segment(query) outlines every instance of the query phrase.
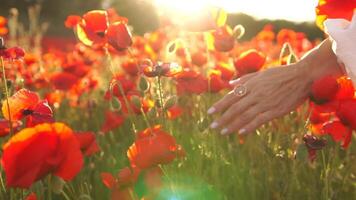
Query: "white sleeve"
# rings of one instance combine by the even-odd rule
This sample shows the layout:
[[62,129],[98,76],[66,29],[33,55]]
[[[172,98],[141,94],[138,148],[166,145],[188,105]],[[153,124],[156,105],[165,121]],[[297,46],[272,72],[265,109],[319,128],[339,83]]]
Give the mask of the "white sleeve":
[[333,49],[340,62],[345,65],[346,72],[353,82],[354,86],[356,86],[356,11],[351,22],[343,19],[328,19],[324,22],[325,30],[333,40]]

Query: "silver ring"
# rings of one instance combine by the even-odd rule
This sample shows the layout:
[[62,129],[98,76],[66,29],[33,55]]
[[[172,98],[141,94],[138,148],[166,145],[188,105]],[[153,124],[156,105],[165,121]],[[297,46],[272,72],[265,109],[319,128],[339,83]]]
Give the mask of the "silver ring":
[[236,85],[233,92],[234,92],[234,94],[240,97],[244,96],[245,94],[246,96],[247,91],[247,87],[245,85],[239,84],[240,85]]

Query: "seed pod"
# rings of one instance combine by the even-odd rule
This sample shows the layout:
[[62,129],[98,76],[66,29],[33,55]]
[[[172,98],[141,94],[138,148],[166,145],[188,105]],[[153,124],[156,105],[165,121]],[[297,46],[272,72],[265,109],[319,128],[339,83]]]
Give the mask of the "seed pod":
[[164,109],[168,109],[175,105],[177,102],[177,96],[172,96],[170,97],[166,100],[166,101],[164,105]]
[[237,39],[240,39],[245,33],[245,29],[242,25],[238,24],[240,25],[236,25],[233,30],[233,37]]

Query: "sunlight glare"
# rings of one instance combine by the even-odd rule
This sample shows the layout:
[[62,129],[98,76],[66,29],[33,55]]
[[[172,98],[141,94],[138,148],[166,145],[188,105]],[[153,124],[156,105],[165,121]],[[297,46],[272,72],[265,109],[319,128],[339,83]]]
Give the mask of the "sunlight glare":
[[267,1],[255,0],[153,0],[155,6],[160,13],[164,13],[172,15],[176,15],[193,16],[204,10],[209,6],[218,7],[223,9],[229,13],[235,13],[242,12],[253,16],[259,18],[279,19],[283,19],[297,21],[309,21],[314,20],[315,16],[315,7],[317,4],[317,0],[271,0]]

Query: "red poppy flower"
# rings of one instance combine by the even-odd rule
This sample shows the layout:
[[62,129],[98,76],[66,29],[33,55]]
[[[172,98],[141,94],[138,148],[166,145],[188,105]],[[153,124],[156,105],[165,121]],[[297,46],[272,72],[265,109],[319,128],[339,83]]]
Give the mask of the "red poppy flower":
[[304,135],[303,139],[304,143],[306,146],[308,150],[308,158],[310,161],[314,161],[316,158],[316,152],[317,150],[321,150],[325,145],[326,147],[326,140],[317,138],[317,137],[310,135]]
[[221,78],[226,81],[229,81],[234,77],[235,73],[232,69],[230,69],[225,66],[221,64],[218,65],[213,69],[221,72]]
[[55,88],[55,89],[62,90],[68,90],[70,89],[78,82],[79,78],[74,75],[70,73],[64,72],[59,72],[52,74],[51,78],[51,82]]
[[260,70],[263,66],[265,64],[266,58],[262,53],[254,49],[252,49],[244,52],[235,60],[234,65],[240,77],[246,74],[256,72]]
[[81,21],[81,17],[76,15],[69,15],[66,19],[65,23],[65,27],[69,28],[73,28]]
[[[14,47],[8,48],[3,47],[1,48],[0,46],[0,57],[3,57],[5,59],[14,60],[21,59],[25,56],[25,52],[22,48],[18,47]],[[2,39],[1,37],[0,40]]]
[[336,95],[339,89],[339,85],[336,78],[332,76],[326,76],[314,81],[314,82],[312,86],[311,97],[311,98],[314,102],[318,104],[322,104],[326,102],[331,101]]
[[135,166],[144,169],[152,167],[161,164],[167,164],[173,161],[177,156],[180,151],[181,147],[176,144],[174,137],[167,133],[162,130],[160,126],[155,126],[155,127],[147,129],[139,133],[138,132],[138,137],[136,141],[130,146],[127,152],[127,155],[130,161],[132,166]]
[[1,16],[0,17],[0,27],[6,26],[7,22],[7,19],[5,17]]
[[192,70],[184,70],[184,71],[176,75],[175,78],[177,82],[176,86],[178,95],[187,94],[200,94],[206,92],[208,88],[208,83],[207,79],[197,72]]
[[79,78],[83,78],[84,76],[88,74],[88,73],[91,69],[90,66],[87,65],[83,63],[68,63],[62,67],[64,73],[65,72],[71,74]]
[[117,181],[116,178],[110,173],[104,172],[100,174],[101,180],[106,187],[110,189],[111,189],[116,185]]
[[139,174],[140,176],[141,171],[142,170],[136,167],[124,167],[126,168],[121,169],[118,174],[117,181],[119,187],[123,187],[133,185],[137,181]]
[[183,111],[183,109],[179,106],[175,105],[173,106],[167,110],[167,115],[168,119],[172,120],[176,119],[182,115]]
[[344,124],[349,126],[353,129],[356,130],[356,99],[350,99],[348,100],[344,100],[340,102],[340,105],[336,113],[337,115]]
[[157,62],[156,64],[152,64],[150,61],[142,64],[141,67],[144,74],[148,77],[152,77],[163,76],[170,77],[175,75],[181,72],[182,71],[182,67],[179,64],[175,63],[171,63]]
[[3,147],[3,155],[1,161],[6,177],[6,183],[8,187],[15,187],[28,188],[36,181],[41,179],[50,173],[60,177],[66,181],[69,181],[75,177],[81,169],[83,164],[83,159],[79,144],[71,129],[62,123],[57,123],[49,124],[41,124],[31,128],[26,128],[14,135]]
[[274,41],[275,37],[276,37],[274,32],[273,30],[274,28],[272,24],[268,24],[264,26],[263,30],[258,33],[255,38],[259,41],[265,41],[270,42]]
[[196,52],[191,55],[192,62],[193,64],[198,66],[200,67],[206,64],[207,63],[207,59],[206,55],[203,54],[205,53],[203,53],[199,51],[200,52]]
[[210,79],[209,84],[210,87],[209,88],[211,92],[215,93],[219,92],[224,89],[229,87],[230,86],[228,82],[222,79],[220,74],[218,73],[211,73],[209,76]]
[[214,42],[214,46],[217,51],[222,52],[226,52],[231,51],[234,47],[235,43],[235,39],[233,36],[233,34],[231,28],[226,25],[218,28],[213,32]]
[[52,109],[50,107],[48,104],[47,100],[43,100],[39,102],[38,102],[36,106],[33,109],[33,110],[28,109],[23,111],[23,113],[26,117],[26,123],[27,127],[35,126],[35,125],[43,123],[47,123],[54,122]]
[[95,134],[92,132],[77,132],[75,135],[80,145],[80,149],[81,149],[85,156],[89,156],[94,154],[101,150],[96,141],[96,139]]
[[129,59],[125,61],[121,64],[122,69],[131,76],[137,76],[139,71],[139,67],[136,62],[135,59]]
[[[10,132],[9,121],[5,119],[0,119],[0,137],[2,137],[8,135]],[[22,124],[22,122],[20,121],[12,121],[12,127],[14,131],[18,131],[17,130]]]
[[350,21],[354,13],[354,11],[356,7],[356,0],[319,0],[318,6],[316,7],[317,21],[317,25],[322,28],[323,28],[323,22],[327,19],[329,19],[342,18]]
[[[108,26],[108,19],[107,12],[102,10],[92,10],[83,15],[83,19],[82,20],[77,26],[77,35],[80,40],[85,44],[88,45],[89,43],[93,44],[94,43],[101,43],[105,42],[105,33]],[[79,35],[81,34],[85,34],[85,36]],[[90,41],[85,41],[88,40]]]
[[339,89],[337,94],[336,95],[336,99],[339,100],[351,99],[354,98],[355,94],[355,89],[351,80],[351,79],[345,76],[338,78],[337,81],[339,85]]
[[32,192],[33,193],[31,193],[24,199],[27,200],[37,200],[37,198],[36,194]]
[[109,131],[117,128],[123,124],[125,120],[125,118],[121,115],[114,112],[108,111],[105,114],[105,120],[101,128],[101,130],[104,134],[105,133]]
[[346,149],[349,145],[351,141],[352,133],[352,129],[349,128],[339,121],[331,121],[324,124],[322,130],[324,134],[329,134],[335,142],[341,142],[342,146]]
[[[8,99],[9,108],[7,105],[7,101],[4,99],[2,106],[2,111],[4,118],[10,120],[11,115],[11,120],[20,120],[24,117],[26,117],[28,126],[32,126],[40,123],[47,122],[53,122],[53,113],[46,100],[40,101],[37,94],[26,89],[21,89]],[[10,109],[10,116],[9,114]]]
[[106,34],[107,39],[109,44],[116,49],[116,50],[121,51],[126,49],[132,45],[132,37],[130,32],[126,23],[120,22],[115,22],[108,27]]
[[7,34],[8,33],[8,29],[6,28],[7,20],[5,17],[1,16],[0,17],[0,36],[3,36]]
[[297,40],[297,34],[294,30],[288,29],[282,29],[278,32],[277,37],[277,43],[280,45],[284,45],[282,44],[288,43],[292,45],[293,47],[294,45]]

